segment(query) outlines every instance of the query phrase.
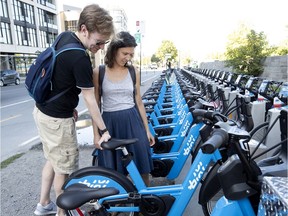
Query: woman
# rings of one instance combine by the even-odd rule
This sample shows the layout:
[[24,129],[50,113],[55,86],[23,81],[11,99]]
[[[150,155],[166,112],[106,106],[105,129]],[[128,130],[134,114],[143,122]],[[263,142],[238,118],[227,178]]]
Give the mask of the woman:
[[[133,71],[132,65],[128,66],[134,56],[135,48],[137,44],[133,36],[126,32],[119,32],[113,40],[109,44],[105,58],[105,72],[102,85],[99,85],[99,68],[94,69],[93,80],[95,88],[95,96],[99,105],[100,103],[100,91],[102,98],[102,108],[103,112],[102,116],[106,126],[112,138],[126,139],[133,138],[138,138],[139,141],[133,145],[128,146],[128,151],[133,153],[133,159],[146,185],[149,185],[149,174],[153,167],[150,151],[150,146],[154,145],[155,141],[149,130],[145,109],[140,94],[140,75],[139,71],[135,69],[136,77],[136,82],[134,86],[131,74]],[[122,164],[121,160],[122,152],[106,150],[100,150],[98,158],[98,165],[114,169],[124,174],[128,174]],[[100,145],[96,146],[101,149]]]

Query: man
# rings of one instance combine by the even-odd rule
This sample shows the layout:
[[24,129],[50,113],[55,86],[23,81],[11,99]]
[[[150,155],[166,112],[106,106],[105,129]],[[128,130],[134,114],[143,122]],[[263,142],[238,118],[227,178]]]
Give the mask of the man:
[[[84,100],[92,118],[93,131],[94,135],[94,143],[99,145],[111,138],[101,117],[94,95],[94,87],[92,78],[93,74],[92,66],[89,55],[81,50],[71,50],[62,53],[57,57],[52,82],[54,87],[50,96],[51,97],[68,88],[70,90],[60,97],[46,104],[36,104],[33,114],[43,146],[44,155],[47,160],[42,171],[42,176],[40,202],[38,203],[34,214],[39,215],[55,214],[61,216],[65,214],[63,210],[58,208],[56,212],[56,205],[50,200],[50,192],[53,183],[57,198],[62,192],[62,186],[67,177],[78,168],[79,153],[76,132],[75,122],[78,116],[76,109],[79,101],[79,94],[82,93]],[[104,49],[104,47],[114,32],[113,19],[106,10],[94,4],[85,7],[81,13],[78,22],[78,29],[76,33],[70,32],[65,32],[56,47],[56,49],[69,43],[78,43],[82,45],[84,49],[88,49],[90,52],[95,53],[100,49]]]

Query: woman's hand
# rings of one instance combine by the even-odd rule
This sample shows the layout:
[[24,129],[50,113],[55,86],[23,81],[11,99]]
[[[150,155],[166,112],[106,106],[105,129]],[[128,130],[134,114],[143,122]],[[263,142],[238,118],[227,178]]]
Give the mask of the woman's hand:
[[98,144],[99,141],[101,137],[98,133],[98,135],[94,136],[94,144],[97,149],[102,149],[101,145]]
[[151,147],[152,146],[155,144],[155,140],[154,136],[149,132],[151,131],[148,131],[147,134],[148,139]]
[[104,142],[107,142],[110,138],[111,140],[111,137],[108,131],[104,133],[100,138],[100,135],[98,140],[99,141],[95,140],[94,141],[96,148],[103,150],[102,149],[101,145],[103,141]]

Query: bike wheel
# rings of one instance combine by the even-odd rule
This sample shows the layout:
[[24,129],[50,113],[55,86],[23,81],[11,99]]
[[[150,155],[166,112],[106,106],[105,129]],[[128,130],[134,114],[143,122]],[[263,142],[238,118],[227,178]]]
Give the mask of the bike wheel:
[[[253,140],[259,142],[262,140],[264,141],[261,142],[264,143],[265,143],[266,138],[264,138],[265,137],[263,136],[267,135],[268,128],[269,126],[269,122],[265,122],[261,124],[256,127],[250,132],[251,138],[250,140]],[[263,138],[265,139],[263,140]]]
[[[120,194],[127,194],[135,192],[137,190],[131,181],[127,177],[122,174],[115,171],[116,170],[100,167],[90,166],[92,167],[87,167],[79,170],[71,174],[64,184],[62,189],[64,190],[69,186],[76,183],[81,183],[93,188],[98,188],[113,187],[118,189]],[[98,215],[97,211],[95,211],[93,203],[98,200],[92,200],[91,202],[87,203],[76,209],[66,211],[66,215],[71,216],[75,216]],[[108,209],[115,206],[120,207],[128,206],[130,207],[137,206],[137,204],[129,202],[126,203],[123,199],[119,200],[115,199],[111,205],[106,203],[104,207]],[[110,215],[133,216],[138,215],[138,212],[108,212],[112,214]]]

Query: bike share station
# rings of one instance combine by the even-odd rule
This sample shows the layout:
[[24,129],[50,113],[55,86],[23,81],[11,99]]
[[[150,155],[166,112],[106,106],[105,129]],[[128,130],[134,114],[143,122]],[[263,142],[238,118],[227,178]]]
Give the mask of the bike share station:
[[[93,164],[77,171],[70,176],[63,187],[64,193],[58,197],[56,204],[67,211],[67,215],[93,215],[136,215],[140,214],[145,216],[166,215],[171,216],[183,214],[196,190],[199,189],[198,204],[202,207],[203,215],[220,216],[224,215],[241,216],[288,215],[287,144],[288,82],[280,82],[223,71],[193,68],[164,71],[162,76],[152,84],[150,88],[143,94],[142,99],[145,107],[150,130],[155,137],[156,143],[151,149],[151,153],[154,169],[150,174],[154,178],[161,177],[172,181],[177,179],[187,160],[191,158],[191,165],[186,172],[185,179],[178,184],[149,186],[145,185],[133,161],[133,157],[127,149],[136,140],[112,140],[102,145],[104,149],[122,152],[124,165],[129,174],[129,178],[112,170],[97,166],[97,149],[92,153],[93,159]],[[188,213],[193,216],[193,211]]]

